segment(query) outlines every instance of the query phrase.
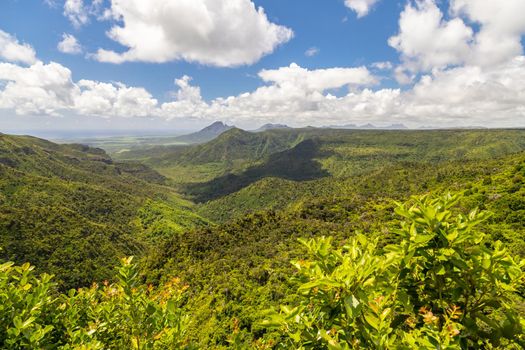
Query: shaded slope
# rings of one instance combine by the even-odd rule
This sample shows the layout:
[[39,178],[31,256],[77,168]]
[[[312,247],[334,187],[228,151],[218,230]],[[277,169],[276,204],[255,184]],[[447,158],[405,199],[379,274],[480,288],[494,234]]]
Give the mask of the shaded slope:
[[289,180],[298,181],[307,181],[329,176],[329,173],[323,170],[315,158],[328,155],[320,153],[320,145],[318,141],[312,140],[306,140],[289,150],[271,154],[266,161],[259,165],[253,166],[238,174],[231,173],[217,178],[206,183],[189,184],[186,188],[186,193],[190,195],[196,202],[204,202],[222,197],[237,191],[261,179],[268,177],[276,177]]

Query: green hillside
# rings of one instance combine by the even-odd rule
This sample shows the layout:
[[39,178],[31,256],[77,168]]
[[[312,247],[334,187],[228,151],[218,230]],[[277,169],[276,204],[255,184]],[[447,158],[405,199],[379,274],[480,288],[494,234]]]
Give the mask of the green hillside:
[[[192,204],[182,200],[168,187],[164,185],[165,178],[143,164],[127,163],[115,163],[103,150],[77,145],[58,145],[38,138],[0,135],[0,242],[2,258],[19,262],[29,261],[44,271],[56,274],[66,287],[90,284],[93,280],[112,277],[112,267],[120,256],[141,255],[148,249],[149,236],[159,235],[159,227],[164,221],[168,221],[169,233],[180,232],[206,222],[190,211]],[[157,215],[157,211],[162,211],[164,215]]]
[[[55,273],[59,289],[86,286],[95,281],[104,282],[89,289],[60,295],[44,281],[34,279],[29,286],[15,282],[25,267],[0,264],[0,285],[25,303],[8,306],[35,316],[29,325],[0,311],[0,324],[7,340],[22,343],[29,341],[15,329],[26,327],[35,344],[62,344],[114,349],[133,346],[139,340],[152,348],[248,349],[331,348],[330,343],[348,347],[355,338],[372,349],[376,343],[417,350],[437,340],[451,349],[487,348],[518,349],[524,341],[524,322],[525,252],[525,130],[383,131],[291,129],[251,133],[233,128],[207,144],[182,147],[143,148],[118,155],[118,162],[101,150],[78,145],[58,145],[31,137],[0,136],[0,261],[31,262],[39,272]],[[137,255],[141,270],[129,260],[113,275],[119,257]],[[352,271],[363,271],[383,279],[378,283],[357,279]],[[30,308],[37,295],[46,312]],[[311,336],[327,330],[340,330],[321,337]],[[362,261],[366,269],[348,268]],[[384,279],[396,279],[396,283],[384,283]],[[466,307],[480,308],[468,313]]]
[[[390,169],[367,176],[366,182],[374,185],[366,188],[363,178],[345,192],[333,192],[319,184],[308,193],[303,194],[300,188],[295,188],[296,197],[285,194],[285,201],[290,201],[284,210],[261,210],[246,217],[239,213],[239,218],[215,228],[193,231],[168,242],[159,252],[160,257],[150,257],[152,278],[166,279],[173,270],[193,287],[190,307],[195,313],[194,339],[204,347],[227,347],[237,323],[241,329],[239,337],[249,344],[253,338],[273,337],[257,326],[265,317],[264,310],[294,301],[296,286],[293,278],[294,268],[288,262],[303,258],[304,250],[296,239],[326,236],[334,237],[337,246],[342,245],[358,232],[378,238],[383,245],[397,240],[394,230],[400,221],[394,210],[394,200],[406,201],[414,194],[443,193],[449,190],[463,191],[464,195],[459,208],[460,213],[477,207],[496,213],[481,229],[493,239],[500,239],[513,254],[525,256],[523,237],[525,233],[525,190],[524,184],[525,154],[489,161],[481,166],[478,162],[441,164],[439,171],[424,165],[407,170]],[[217,203],[216,212],[228,212],[258,202],[254,198],[276,199],[283,188],[293,192],[291,183],[273,181],[264,185],[256,195],[253,185],[240,192],[247,196],[241,199],[228,197],[232,201],[225,204],[226,198]],[[272,205],[268,200],[263,206]],[[270,190],[277,185],[277,191]],[[318,191],[328,191],[324,195]]]
[[[395,189],[391,183],[376,184],[376,178],[390,177],[388,172],[397,172],[400,178],[407,178],[410,171],[437,172],[447,177],[442,165],[454,161],[454,167],[448,167],[453,171],[467,162],[475,163],[525,151],[525,130],[473,130],[429,131],[381,131],[304,129],[299,130],[275,130],[255,134],[233,129],[210,143],[186,149],[182,152],[166,152],[161,163],[153,154],[146,158],[147,163],[178,185],[178,190],[187,195],[193,200],[201,203],[200,212],[214,219],[226,219],[258,209],[263,209],[269,205],[273,208],[282,208],[311,193],[313,197],[366,192],[380,186],[380,190],[388,190],[393,194],[411,191],[406,182],[397,183]],[[255,150],[268,143],[279,146],[264,148],[266,152],[259,153]],[[275,182],[275,186],[267,185]]]
[[254,133],[241,130],[241,129],[234,128],[225,132],[213,140],[205,144],[188,147],[175,146],[167,147],[159,147],[151,149],[142,149],[116,154],[115,157],[119,159],[128,159],[141,158],[146,160],[148,164],[159,166],[178,164],[195,164],[222,163],[231,165],[234,161],[243,162],[253,162],[264,158],[271,154],[288,149],[292,147],[304,139],[304,134],[301,132],[281,132],[281,130],[274,130],[262,133]]

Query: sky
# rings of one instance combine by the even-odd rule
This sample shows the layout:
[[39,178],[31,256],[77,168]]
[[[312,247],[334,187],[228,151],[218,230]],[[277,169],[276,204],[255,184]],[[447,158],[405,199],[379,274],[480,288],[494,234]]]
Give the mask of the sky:
[[95,131],[149,133],[198,129],[217,120],[252,130],[265,123],[280,123],[298,127],[373,123],[379,126],[403,124],[409,127],[525,127],[525,0],[515,0],[213,0],[1,0],[0,5],[0,132],[37,134],[56,130],[74,133]]

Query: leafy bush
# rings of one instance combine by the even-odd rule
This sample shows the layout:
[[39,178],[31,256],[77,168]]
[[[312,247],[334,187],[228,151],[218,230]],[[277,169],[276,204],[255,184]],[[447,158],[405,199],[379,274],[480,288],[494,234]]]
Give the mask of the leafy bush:
[[518,305],[521,301],[518,291],[523,287],[525,262],[511,257],[500,242],[490,243],[477,227],[490,216],[485,212],[472,211],[469,215],[456,214],[453,208],[461,197],[449,195],[435,198],[427,196],[413,199],[408,205],[399,205],[395,212],[405,219],[397,233],[400,242],[380,249],[377,240],[358,235],[342,248],[334,248],[331,238],[319,238],[301,241],[307,248],[312,259],[293,263],[299,271],[302,284],[298,290],[302,301],[294,307],[281,306],[281,313],[273,313],[263,325],[281,332],[280,347],[306,349],[352,349],[361,348],[384,349],[420,349],[519,348],[525,345],[523,330],[525,319],[520,315]]
[[33,268],[28,264],[17,266],[10,262],[0,265],[0,349],[59,349],[63,350],[78,349],[180,349],[188,347],[185,340],[186,327],[189,319],[182,312],[180,305],[186,287],[180,285],[178,280],[171,281],[158,290],[150,286],[140,285],[137,266],[132,263],[132,258],[122,259],[122,265],[118,270],[117,276],[118,282],[114,284],[105,283],[101,286],[95,284],[89,289],[72,290],[65,294],[55,293],[51,275],[43,275],[39,278],[34,275]]

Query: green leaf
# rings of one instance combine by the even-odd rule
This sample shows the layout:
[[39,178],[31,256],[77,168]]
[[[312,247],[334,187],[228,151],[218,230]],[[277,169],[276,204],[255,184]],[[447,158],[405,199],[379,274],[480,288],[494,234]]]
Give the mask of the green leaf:
[[368,324],[373,328],[377,330],[381,329],[380,328],[379,319],[374,315],[370,313],[365,313],[364,316],[365,319]]

